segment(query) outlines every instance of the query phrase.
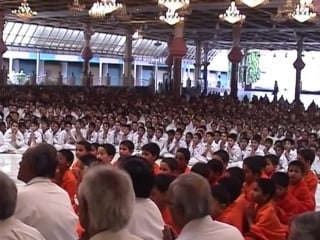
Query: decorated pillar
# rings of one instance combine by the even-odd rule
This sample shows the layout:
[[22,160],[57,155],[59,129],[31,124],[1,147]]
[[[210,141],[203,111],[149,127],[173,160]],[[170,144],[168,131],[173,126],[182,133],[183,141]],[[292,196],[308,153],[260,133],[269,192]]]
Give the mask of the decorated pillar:
[[301,72],[305,66],[305,64],[303,61],[302,56],[304,40],[304,37],[300,36],[297,43],[297,58],[294,63],[293,65],[296,70],[296,74],[295,91],[295,102],[300,102],[301,84]]
[[207,42],[204,46],[204,60],[203,64],[204,68],[203,72],[204,88],[204,94],[207,94],[208,82],[208,68],[209,64],[210,64],[208,60],[210,59],[208,59],[209,47]]
[[170,89],[172,78],[172,74],[173,60],[172,56],[170,52],[170,46],[172,42],[173,38],[170,36],[167,43],[168,45],[169,53],[165,62],[167,66],[167,70],[168,76],[165,80],[164,78],[164,86],[165,92],[166,94],[170,92],[172,90]]
[[88,24],[86,24],[84,31],[84,40],[85,40],[84,44],[84,48],[82,49],[81,56],[83,59],[84,60],[83,65],[83,86],[90,87],[91,83],[90,85],[89,68],[89,63],[92,58],[93,58],[93,54],[90,45],[91,38],[94,33],[90,25]]
[[171,83],[172,88],[171,92],[176,100],[180,98],[181,80],[181,75],[182,59],[185,55],[187,53],[187,49],[186,44],[183,37],[184,25],[185,24],[182,22],[175,25],[174,38],[173,38],[169,48],[169,51],[173,61],[173,74],[172,85]]
[[242,51],[241,50],[240,43],[241,25],[239,24],[233,26],[232,34],[233,36],[233,46],[230,52],[229,53],[228,58],[231,63],[231,68],[230,89],[230,94],[232,98],[237,99],[238,97],[238,88],[239,68],[239,64],[241,61],[243,57]]
[[7,51],[7,47],[4,42],[3,38],[3,34],[5,23],[5,16],[3,11],[1,11],[0,14],[0,70],[1,68],[0,73],[1,73],[0,78],[0,86],[6,85],[7,83],[8,71],[3,64],[3,54]]
[[132,64],[133,60],[132,53],[132,36],[131,32],[128,32],[126,36],[125,50],[124,63],[124,73],[123,86],[131,87],[134,86],[134,80],[132,76]]
[[193,85],[197,86],[198,84],[198,82],[201,77],[201,52],[202,54],[201,42],[200,40],[196,40],[195,43],[196,48],[195,59],[195,65],[194,63],[195,69],[194,82],[195,84]]

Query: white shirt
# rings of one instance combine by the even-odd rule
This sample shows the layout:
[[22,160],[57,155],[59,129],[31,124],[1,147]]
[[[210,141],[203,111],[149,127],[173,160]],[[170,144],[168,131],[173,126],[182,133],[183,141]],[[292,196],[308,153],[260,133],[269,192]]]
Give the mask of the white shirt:
[[9,143],[10,144],[14,147],[20,148],[24,146],[25,144],[23,134],[18,130],[16,135],[16,139],[14,143],[12,137],[13,137],[12,130],[11,128],[9,129],[5,132],[4,137],[5,143]]
[[162,216],[158,208],[153,201],[148,198],[147,199],[137,198],[135,202],[134,210],[128,226],[129,231],[133,234],[145,240],[162,240],[163,236],[162,230],[165,224],[162,218]]
[[4,144],[5,141],[3,133],[0,131],[0,146]]
[[129,233],[129,231],[125,229],[124,229],[117,232],[108,231],[104,231],[97,234],[90,238],[90,240],[109,240],[107,239],[114,240],[141,240],[141,239]]
[[176,240],[193,240],[197,239],[202,240],[211,240],[215,239],[224,240],[245,240],[239,230],[232,226],[218,221],[213,221],[210,216],[206,216],[206,217],[194,220],[186,224],[183,228],[180,234]]
[[[34,136],[34,141],[33,143],[32,141],[30,146],[33,146],[42,142],[42,134],[37,130],[33,132]],[[28,145],[32,132],[30,131],[26,131],[25,135],[24,133],[25,144],[29,146],[29,143]]]
[[78,219],[72,208],[68,194],[49,179],[37,177],[33,179],[20,189],[18,191],[17,205],[15,214],[16,218],[29,225],[35,228],[43,235],[46,240],[77,240],[78,238],[76,230]]
[[232,163],[239,162],[243,160],[242,157],[242,152],[238,144],[236,143],[231,147],[229,154],[230,162]]
[[288,168],[289,163],[292,161],[297,160],[297,151],[295,150],[290,150],[287,158],[287,155],[286,157],[285,150],[282,154],[279,159],[279,167],[280,169],[278,170],[284,170],[285,172]]
[[39,233],[39,231],[23,223],[19,220],[15,219],[13,216],[8,219],[0,221],[0,239],[3,240],[45,240],[43,236]]
[[320,173],[320,160],[319,155],[318,157],[316,154],[315,159],[311,167],[312,172],[313,170],[318,176]]

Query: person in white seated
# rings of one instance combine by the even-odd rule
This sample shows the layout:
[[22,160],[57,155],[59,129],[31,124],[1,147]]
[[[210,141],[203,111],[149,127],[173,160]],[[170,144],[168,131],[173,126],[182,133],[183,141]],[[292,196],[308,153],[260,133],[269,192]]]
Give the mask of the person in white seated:
[[4,137],[4,144],[1,152],[21,153],[26,152],[24,151],[28,148],[27,147],[25,144],[24,138],[22,133],[19,131],[18,127],[18,123],[13,121],[11,124],[11,127],[5,132]]
[[176,153],[178,149],[183,148],[187,148],[187,145],[183,139],[182,141],[182,138],[183,130],[179,128],[175,131],[175,135],[173,140],[168,146],[168,152],[172,154],[174,154]]
[[94,122],[90,122],[88,126],[88,128],[86,134],[86,139],[84,139],[90,143],[96,143],[98,140],[98,133],[95,131],[96,125]]
[[138,240],[141,239],[131,234],[128,229],[127,226],[133,213],[135,198],[134,192],[131,180],[127,173],[111,166],[107,167],[103,166],[95,166],[87,171],[84,176],[79,187],[79,192],[78,196],[79,204],[79,217],[81,225],[85,230],[85,238],[92,240],[104,240],[108,239],[117,240]]
[[71,133],[74,137],[75,135],[76,142],[82,141],[86,140],[86,129],[81,127],[84,125],[83,120],[79,119],[75,122],[75,125],[73,129],[72,128]]
[[[211,204],[212,202],[210,186],[207,179],[196,173],[181,174],[170,184],[167,197],[168,197],[169,209],[173,220],[176,226],[182,229],[176,240],[196,240],[194,239],[209,240],[215,239],[224,240],[245,240],[237,228],[227,224],[212,220],[210,215],[211,211]],[[169,228],[165,227],[163,231],[164,239],[168,240],[172,240],[175,238]]]
[[135,148],[135,152],[140,153],[141,153],[142,147],[149,142],[148,141],[148,140],[146,136],[145,135],[145,128],[143,127],[138,127],[138,130],[136,134],[131,136],[133,136],[133,141]]
[[207,158],[203,156],[202,156],[205,150],[205,146],[202,141],[202,137],[200,133],[195,133],[193,136],[193,138],[191,143],[188,149],[190,153],[191,157],[189,162],[189,166],[192,166],[199,162],[207,163]]
[[263,156],[265,155],[263,149],[260,144],[261,140],[261,136],[257,134],[256,135],[255,134],[251,140],[250,146],[245,151],[243,159],[248,158],[246,157],[259,156]]
[[236,142],[237,138],[237,135],[234,133],[230,133],[232,134],[229,134],[228,138],[226,151],[228,152],[229,156],[229,162],[228,166],[231,167],[242,167],[242,152],[239,146]]
[[60,124],[57,122],[53,121],[51,125],[50,134],[47,135],[48,142],[47,140],[46,143],[53,145],[54,145],[57,150],[59,150],[63,149],[63,139],[61,137]]
[[113,131],[109,128],[109,125],[106,121],[104,124],[103,122],[102,128],[102,132],[101,130],[99,134],[98,135],[98,143],[101,144],[108,144],[112,143],[113,139],[114,139],[113,135]]
[[0,198],[0,239],[5,240],[45,240],[43,236],[39,232],[39,231],[23,223],[19,220],[14,217],[15,210],[17,201],[17,189],[16,185],[13,180],[9,178],[6,174],[0,171],[0,187],[1,191]]
[[27,131],[24,136],[25,142],[25,144],[29,147],[31,147],[42,142],[42,135],[39,130],[39,125],[36,121],[32,121],[34,122],[31,122],[30,131]]
[[75,137],[72,133],[71,131],[72,129],[72,124],[70,122],[66,122],[64,128],[65,126],[64,130],[61,131],[60,136],[60,143],[64,144],[62,146],[63,149],[74,150],[76,149],[76,144],[77,142]]
[[0,132],[0,153],[3,153],[7,151],[7,146],[6,148],[4,136],[1,130]]
[[19,189],[16,209],[15,213],[15,217],[26,224],[35,228],[48,240],[60,240],[64,239],[73,240],[77,240],[78,238],[76,230],[78,219],[73,210],[68,194],[51,180],[55,177],[55,175],[58,164],[57,151],[53,146],[45,143],[41,143],[31,148],[30,148],[23,154],[18,173],[18,179],[27,184]]
[[287,138],[283,140],[284,146],[284,150],[281,155],[279,159],[279,162],[280,170],[285,171],[287,171],[289,163],[297,159],[297,152],[295,148],[294,150],[294,140],[289,138]]
[[152,166],[142,158],[135,156],[127,158],[125,162],[122,167],[130,176],[132,181],[136,199],[134,204],[134,208],[132,217],[128,225],[128,228],[131,233],[145,240],[162,240],[163,237],[162,230],[165,224],[160,211],[154,202],[149,198],[150,194],[155,182],[155,178]]
[[167,141],[165,137],[164,138],[164,133],[162,128],[157,128],[155,132],[155,134],[152,140],[152,142],[156,143],[156,145],[157,143],[160,149],[160,156],[161,156],[165,153],[167,152],[166,147]]

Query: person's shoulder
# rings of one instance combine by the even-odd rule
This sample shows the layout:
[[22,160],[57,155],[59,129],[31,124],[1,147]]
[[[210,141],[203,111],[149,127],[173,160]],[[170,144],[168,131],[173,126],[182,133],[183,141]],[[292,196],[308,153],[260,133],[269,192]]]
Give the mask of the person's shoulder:
[[228,239],[225,237],[232,237],[233,240],[243,240],[243,237],[239,230],[235,227],[231,225],[224,223],[223,223],[219,221],[213,221],[214,225],[216,230],[220,232],[219,234],[221,234],[222,238],[220,239]]
[[143,239],[136,236],[131,234],[128,240],[141,240]]

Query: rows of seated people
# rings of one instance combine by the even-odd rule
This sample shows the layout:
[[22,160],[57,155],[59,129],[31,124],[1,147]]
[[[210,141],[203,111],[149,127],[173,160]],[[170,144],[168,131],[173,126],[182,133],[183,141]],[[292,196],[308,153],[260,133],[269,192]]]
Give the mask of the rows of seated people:
[[[220,239],[243,239],[247,240],[262,239],[284,240],[297,229],[289,231],[291,222],[308,212],[315,210],[315,195],[318,179],[311,169],[315,156],[314,151],[307,148],[301,148],[297,153],[297,159],[289,162],[287,171],[280,171],[279,158],[275,155],[260,156],[254,155],[246,157],[243,161],[243,167],[228,167],[230,159],[229,152],[221,149],[213,153],[211,159],[205,163],[199,162],[189,168],[190,152],[185,148],[178,148],[174,157],[160,157],[160,147],[155,143],[148,143],[141,147],[142,156],[134,156],[130,146],[131,142],[127,140],[120,143],[120,158],[112,164],[117,149],[110,143],[99,145],[83,141],[76,143],[76,162],[71,150],[66,149],[56,150],[52,145],[41,143],[25,151],[20,166],[18,178],[27,184],[18,194],[18,200],[14,217],[33,227],[46,239],[110,239],[108,238],[95,238],[95,235],[104,234],[109,237],[108,227],[102,228],[95,232],[88,226],[89,223],[98,224],[89,211],[84,219],[83,211],[91,206],[102,222],[111,224],[102,220],[103,216],[97,213],[107,204],[111,206],[121,200],[119,191],[110,189],[112,184],[115,189],[119,183],[113,177],[97,180],[96,185],[86,190],[88,201],[96,201],[99,205],[94,207],[82,199],[81,188],[89,174],[92,179],[99,176],[98,171],[115,171],[120,168],[129,174],[136,198],[130,218],[123,228],[129,233],[142,239],[191,239],[197,237],[204,239],[211,239],[218,234]],[[0,223],[0,234],[1,240],[13,233],[21,237],[8,239],[29,239],[22,236],[35,234],[34,230],[19,228],[10,217],[11,225],[6,224],[5,228],[1,228],[6,221]],[[116,194],[113,199],[114,203],[106,203],[99,185],[108,184],[108,190]],[[211,189],[210,196],[204,197],[203,189]],[[179,203],[171,199],[175,196],[183,203]],[[198,215],[193,212],[208,209]],[[175,186],[181,177],[181,186]],[[190,206],[194,206],[193,210],[186,209]],[[78,222],[75,213],[80,215]],[[44,239],[35,237],[31,239]],[[176,204],[176,209],[171,206]],[[183,220],[178,218],[184,216]]]

